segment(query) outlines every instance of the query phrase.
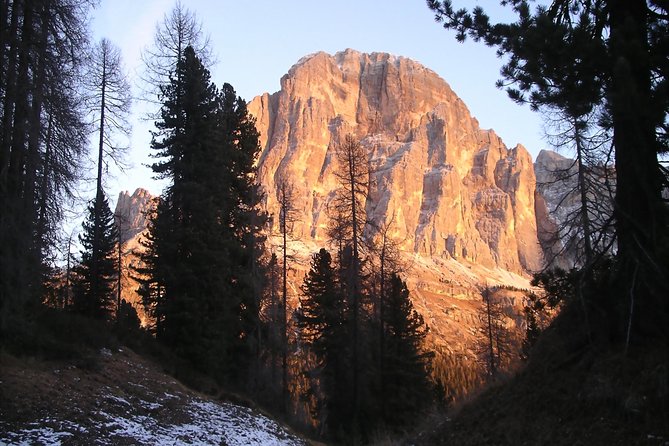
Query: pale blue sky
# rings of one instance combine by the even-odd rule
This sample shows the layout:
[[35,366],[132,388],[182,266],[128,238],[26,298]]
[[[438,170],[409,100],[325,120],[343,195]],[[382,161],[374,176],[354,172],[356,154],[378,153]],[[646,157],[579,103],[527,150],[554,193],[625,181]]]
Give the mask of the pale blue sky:
[[[505,93],[494,86],[502,63],[495,55],[494,50],[473,42],[457,43],[452,32],[447,32],[434,22],[432,13],[422,0],[341,0],[337,1],[289,0],[282,1],[268,0],[182,0],[183,5],[197,14],[210,38],[218,63],[212,69],[212,80],[218,85],[227,82],[233,85],[239,95],[248,101],[264,92],[273,93],[279,89],[279,80],[302,56],[322,50],[331,54],[349,47],[364,52],[386,52],[412,58],[438,73],[466,103],[483,128],[493,128],[510,148],[521,142],[534,156],[547,145],[542,137],[541,118],[527,107],[514,104]],[[92,16],[93,40],[106,37],[121,48],[128,73],[133,80],[140,68],[140,50],[151,42],[155,26],[173,6],[175,0],[103,0]],[[115,173],[115,179],[108,182],[107,189],[113,204],[120,191],[143,187],[157,195],[163,186],[152,181],[150,171],[142,165],[149,163],[150,124],[140,120],[141,104],[136,104],[129,160],[134,167],[125,173]],[[498,2],[491,0],[456,0],[455,5],[470,6],[479,4],[499,14]]]

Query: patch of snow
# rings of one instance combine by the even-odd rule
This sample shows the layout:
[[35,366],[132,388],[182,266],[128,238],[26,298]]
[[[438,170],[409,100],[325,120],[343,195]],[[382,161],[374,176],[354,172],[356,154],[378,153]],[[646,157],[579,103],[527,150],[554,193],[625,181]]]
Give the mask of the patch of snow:
[[37,427],[23,429],[16,432],[3,432],[0,436],[0,445],[7,445],[28,446],[37,444],[44,445],[62,445],[62,440],[75,435],[69,432],[61,431],[61,429],[55,430],[49,426],[39,426],[44,423],[40,422],[30,424]]
[[124,399],[124,398],[109,394],[105,395],[104,396],[104,397],[112,401],[128,406],[132,406],[131,403]]
[[139,415],[132,415],[128,417],[111,415],[100,410],[97,414],[108,420],[103,425],[111,430],[107,436],[114,444],[114,439],[131,439],[140,443],[161,445],[173,444],[175,440],[182,443],[201,445],[214,445],[225,444],[229,446],[262,445],[274,446],[285,445],[303,445],[304,443],[289,434],[275,422],[261,415],[255,414],[249,409],[226,403],[217,403],[199,400],[195,400],[188,403],[187,410],[190,417],[190,422],[172,425],[163,425],[150,417]]
[[107,348],[103,348],[100,350],[100,354],[107,357],[111,357],[112,356],[112,352],[108,349]]
[[162,407],[162,405],[158,403],[145,401],[142,400],[138,403],[144,408],[150,410],[154,410],[158,409]]

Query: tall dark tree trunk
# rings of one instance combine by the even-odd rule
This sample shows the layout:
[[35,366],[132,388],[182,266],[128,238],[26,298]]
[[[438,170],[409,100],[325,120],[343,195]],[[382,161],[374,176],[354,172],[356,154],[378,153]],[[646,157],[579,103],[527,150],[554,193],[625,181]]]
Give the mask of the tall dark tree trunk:
[[[9,27],[10,29],[9,18],[9,6],[10,0],[0,0],[0,63],[3,68],[5,65],[5,52],[6,48],[9,44],[10,40]],[[5,74],[4,69],[0,69],[0,91],[4,86]]]
[[383,415],[387,409],[386,404],[387,394],[386,396],[385,361],[386,354],[385,335],[385,316],[384,312],[386,292],[386,260],[387,238],[387,228],[383,228],[382,243],[380,258],[380,270],[379,299],[378,303],[379,307],[378,313],[379,333],[379,362],[380,396],[380,404]]
[[[9,28],[6,35],[9,46],[5,71],[6,75],[3,78],[4,97],[3,106],[2,132],[0,143],[2,145],[0,157],[0,194],[2,194],[2,198],[7,198],[8,192],[8,180],[12,141],[12,128],[16,96],[16,89],[17,65],[20,41],[18,31],[18,20],[23,3],[19,0],[15,0],[12,6],[11,20]],[[5,64],[4,59],[1,63]]]
[[[638,329],[651,331],[660,330],[666,334],[666,320],[654,320],[658,315],[666,319],[667,308],[666,287],[658,280],[667,280],[662,271],[667,266],[658,263],[660,240],[667,228],[661,199],[662,177],[657,158],[657,149],[654,122],[651,115],[651,75],[647,36],[647,4],[645,0],[615,0],[609,2],[611,14],[611,55],[614,61],[610,98],[616,156],[617,187],[615,196],[619,257],[623,282],[621,289],[628,290],[623,295],[630,296],[639,295],[637,301],[643,311],[636,312],[644,323],[638,325]],[[637,268],[645,277],[635,281]],[[657,285],[664,286],[665,290],[657,289]],[[622,301],[620,306],[628,306]]]
[[26,154],[26,138],[29,113],[30,58],[33,36],[34,25],[33,21],[34,11],[32,2],[26,2],[24,9],[23,21],[21,29],[21,40],[18,58],[15,104],[12,128],[11,148],[9,170],[9,188],[10,194],[20,200],[23,194],[23,185]]
[[120,322],[121,314],[120,312],[121,306],[122,282],[121,284],[122,276],[122,242],[121,219],[120,215],[117,221],[118,238],[117,247],[117,291],[116,314],[116,320],[118,324]]
[[[96,188],[95,211],[95,236],[93,246],[93,258],[97,259],[99,255],[100,233],[99,228],[101,224],[100,219],[102,195],[102,174],[104,147],[105,117],[106,102],[107,72],[106,50],[102,52],[101,80],[100,89],[101,87],[100,115],[98,152],[97,169]],[[98,263],[94,261],[94,266]]]
[[105,121],[106,97],[107,77],[106,53],[103,53],[102,68],[101,74],[102,78],[100,86],[101,90],[100,113],[99,138],[97,170],[96,189],[96,193],[99,193],[102,189],[102,169],[103,163],[104,143]]
[[[278,283],[277,272],[277,259],[275,254],[272,254],[269,266],[270,270],[270,319],[275,327],[279,317],[279,302],[277,290]],[[271,365],[272,382],[276,382],[277,368],[277,348],[276,343],[277,341],[274,329],[271,335],[270,361]]]
[[[33,59],[33,81],[31,99],[32,98],[29,122],[28,145],[25,170],[25,181],[23,201],[24,213],[28,218],[26,230],[30,230],[32,236],[31,251],[35,260],[39,261],[41,256],[42,240],[38,226],[39,225],[36,191],[37,193],[38,173],[41,167],[42,171],[47,168],[44,164],[45,160],[40,158],[43,123],[42,116],[46,78],[46,68],[48,36],[48,11],[47,7],[48,1],[44,0],[39,16],[41,20],[36,23],[37,33],[37,45]],[[40,280],[39,275],[33,275],[33,280]]]
[[[352,381],[353,419],[354,425],[357,425],[360,407],[359,387],[360,373],[360,361],[359,330],[360,266],[359,241],[358,214],[356,190],[356,186],[360,180],[355,176],[359,171],[353,152],[353,150],[348,149],[348,171],[350,190],[351,210],[352,252],[351,267],[349,273],[349,286],[351,302],[351,319],[352,364],[352,370],[353,376]],[[353,144],[353,140],[347,136],[346,144]]]

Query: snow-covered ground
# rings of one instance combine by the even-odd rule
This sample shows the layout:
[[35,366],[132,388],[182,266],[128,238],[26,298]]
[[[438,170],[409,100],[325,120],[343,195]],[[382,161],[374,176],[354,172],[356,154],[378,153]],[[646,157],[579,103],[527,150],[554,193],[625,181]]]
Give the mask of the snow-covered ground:
[[247,408],[227,403],[217,403],[194,398],[184,407],[185,419],[171,424],[151,417],[150,412],[160,409],[159,404],[145,402],[150,414],[141,415],[132,410],[129,402],[110,396],[114,404],[127,405],[129,410],[124,414],[113,415],[102,410],[90,414],[90,423],[86,423],[87,427],[74,422],[47,417],[38,421],[23,429],[13,432],[5,430],[4,423],[0,421],[0,445],[39,445],[90,444],[89,440],[94,439],[92,444],[101,445],[133,444],[150,445],[226,445],[231,446],[264,445],[274,446],[285,445],[305,445],[303,441],[288,433],[274,421]]
[[284,427],[256,410],[227,402],[195,392],[165,374],[159,366],[127,349],[113,350],[103,349],[97,357],[95,367],[82,368],[68,363],[13,359],[0,367],[0,446],[11,445],[210,445],[243,446],[250,445],[289,446],[306,445],[304,441],[291,433]]

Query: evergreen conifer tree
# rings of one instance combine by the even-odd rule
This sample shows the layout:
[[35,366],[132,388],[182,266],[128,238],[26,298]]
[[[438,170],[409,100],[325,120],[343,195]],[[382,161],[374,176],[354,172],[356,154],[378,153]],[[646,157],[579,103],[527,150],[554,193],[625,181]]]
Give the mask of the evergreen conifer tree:
[[380,371],[383,376],[381,416],[387,426],[399,427],[411,422],[414,417],[431,402],[432,391],[429,376],[429,366],[434,353],[425,349],[424,340],[429,330],[422,317],[414,308],[405,282],[396,274],[392,274],[387,285],[388,291],[384,304],[384,317],[383,324],[385,344],[383,361],[384,369]]
[[321,430],[327,435],[338,435],[350,428],[351,416],[350,385],[350,351],[346,301],[339,289],[336,270],[333,265],[331,256],[327,250],[322,249],[312,257],[311,268],[304,280],[302,288],[303,295],[300,299],[301,310],[298,314],[298,326],[300,330],[300,338],[316,358],[316,369],[306,371],[311,379],[311,385],[308,391],[310,396],[315,396],[318,402],[311,415],[321,423]]
[[260,238],[255,235],[264,220],[257,207],[262,197],[255,182],[254,160],[259,148],[257,131],[244,103],[226,83],[220,93],[210,81],[210,75],[191,47],[187,47],[169,84],[161,87],[164,97],[161,118],[153,135],[152,147],[160,160],[151,166],[158,177],[169,179],[170,184],[163,193],[152,226],[152,278],[161,282],[162,337],[164,341],[196,366],[225,380],[236,380],[244,377],[258,325],[258,298],[255,294],[253,270],[258,261],[257,248]]
[[142,305],[146,314],[150,317],[152,324],[149,328],[155,335],[158,340],[162,340],[165,314],[164,285],[166,275],[161,267],[165,266],[165,259],[157,257],[157,248],[162,245],[158,240],[163,233],[158,225],[165,223],[165,219],[156,219],[156,213],[162,202],[159,197],[154,199],[157,203],[153,213],[149,219],[148,232],[138,241],[143,248],[139,253],[140,263],[130,265],[132,279],[138,283],[137,293],[141,298]]
[[[83,224],[83,231],[79,238],[83,250],[80,264],[77,268],[79,280],[76,285],[75,300],[75,310],[85,315],[99,319],[109,319],[113,313],[116,299],[115,288],[117,269],[115,254],[118,237],[117,229],[114,223],[114,218],[104,193],[100,190],[95,200],[91,202],[88,208],[88,215]],[[98,205],[100,210],[95,211]]]

